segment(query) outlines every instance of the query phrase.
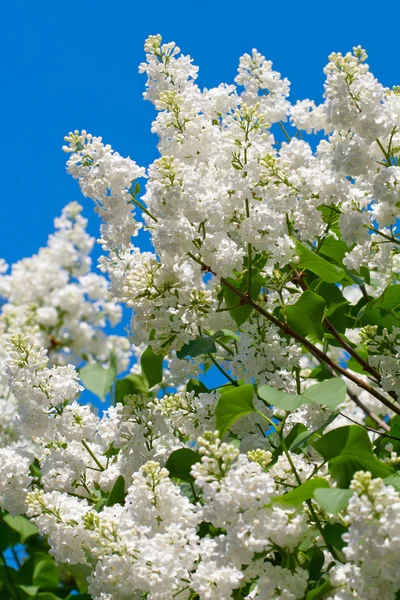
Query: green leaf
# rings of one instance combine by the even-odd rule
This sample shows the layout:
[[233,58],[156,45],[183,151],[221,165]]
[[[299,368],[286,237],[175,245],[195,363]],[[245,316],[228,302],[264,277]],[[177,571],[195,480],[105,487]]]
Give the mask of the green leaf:
[[328,463],[330,474],[336,481],[340,487],[345,488],[349,485],[355,472],[360,470],[365,471],[370,471],[373,477],[385,477],[395,472],[394,469],[383,463],[377,459],[372,450],[372,446],[367,433],[363,427],[354,425],[337,428],[329,432],[312,444],[314,447]]
[[33,572],[32,582],[34,586],[49,588],[54,588],[59,586],[59,573],[54,561],[51,557],[47,557],[38,561],[35,565]]
[[222,334],[220,337],[224,337],[232,339],[238,341],[240,340],[240,336],[235,332],[231,330],[227,329],[222,329],[218,331]]
[[124,504],[125,496],[125,481],[123,476],[119,475],[116,480],[108,498],[106,502],[105,506],[112,506],[116,504]]
[[337,285],[325,282],[320,279],[315,279],[312,283],[310,287],[313,291],[323,298],[324,298],[326,305],[326,315],[328,317],[336,311],[340,307],[349,305],[349,302],[345,299]]
[[382,435],[375,441],[375,448],[374,452],[381,458],[385,458],[390,454],[385,448],[389,443],[395,453],[400,454],[400,416],[396,415],[391,421],[390,425],[390,429],[388,433],[392,438]]
[[148,388],[150,389],[155,386],[162,381],[163,375],[163,364],[164,356],[160,354],[155,354],[151,347],[152,346],[148,346],[141,356],[141,367],[143,375],[148,384]]
[[4,522],[12,529],[19,534],[21,543],[24,544],[25,542],[30,536],[38,534],[38,528],[25,517],[23,516],[17,516],[13,517],[6,513],[3,517]]
[[299,260],[296,266],[301,269],[306,269],[314,273],[320,277],[325,281],[329,283],[336,283],[342,280],[345,275],[345,273],[343,269],[327,261],[304,246],[296,239],[292,238],[296,245],[296,252],[299,256]]
[[200,393],[208,393],[208,388],[199,380],[192,378],[187,382],[186,388],[186,392],[191,393],[189,392],[194,392],[194,396],[199,396]]
[[397,471],[396,473],[384,478],[383,480],[385,484],[385,485],[389,485],[393,486],[396,490],[400,492],[400,475]]
[[304,600],[322,600],[329,596],[327,595],[336,588],[332,585],[329,580],[327,580],[316,588],[308,592]]
[[[19,536],[15,530],[10,528],[3,519],[0,514],[0,552],[5,551],[8,547],[13,546],[20,541]],[[8,514],[3,516],[9,516]]]
[[38,586],[30,585],[19,585],[16,587],[24,593],[24,598],[28,597],[29,598],[37,598],[37,595],[39,588]]
[[315,548],[310,552],[311,558],[309,566],[309,576],[310,580],[317,581],[319,580],[323,566],[324,566],[325,558],[323,551],[319,548]]
[[[245,304],[238,306],[240,299],[238,295],[229,288],[222,284],[222,288],[225,301],[227,307],[236,307],[229,312],[239,328],[244,322],[246,322],[251,313],[253,308],[247,304]],[[247,292],[247,280],[242,280],[238,281],[228,277],[227,281],[234,287],[243,293]],[[254,300],[257,298],[261,288],[261,284],[253,283],[251,287],[251,296]]]
[[[352,370],[359,374],[369,375],[358,362],[351,356],[347,363],[347,368]],[[368,364],[369,356],[366,347],[361,344],[357,344],[357,354]]]
[[216,427],[220,434],[221,439],[225,435],[228,430],[239,418],[256,411],[253,402],[253,387],[250,383],[242,386],[236,387],[226,392],[219,398],[216,409]]
[[315,491],[319,488],[328,488],[329,486],[328,482],[322,478],[315,478],[307,481],[303,483],[294,489],[287,493],[282,496],[273,499],[274,504],[276,502],[287,505],[292,505],[296,506],[309,499],[313,497]]
[[346,533],[348,528],[341,523],[327,523],[323,529],[324,533],[324,540],[335,548],[342,550],[346,546],[346,542],[343,541],[342,536],[345,532]]
[[220,330],[214,334],[210,336],[202,337],[204,336],[198,336],[193,340],[184,345],[176,354],[179,359],[183,359],[188,356],[192,357],[196,357],[200,355],[215,353],[217,349],[215,343],[217,338],[223,335]]
[[117,372],[115,358],[107,369],[98,363],[90,363],[85,366],[79,371],[79,375],[85,388],[96,395],[104,402],[107,394],[110,391],[116,377]]
[[345,382],[336,376],[332,378],[313,385],[309,387],[303,392],[302,397],[306,399],[311,403],[316,403],[320,405],[325,406],[333,410],[340,404],[344,402],[346,397],[347,389]]
[[336,514],[342,511],[347,505],[349,500],[353,494],[353,491],[348,489],[332,488],[327,489],[319,489],[315,491],[314,496],[315,499],[322,508],[327,512],[331,514]]
[[310,290],[304,291],[299,300],[293,305],[286,306],[286,314],[288,323],[296,332],[313,339],[317,338],[322,340],[323,334],[323,329],[322,324],[325,314],[326,305],[324,299]]
[[319,431],[323,431],[327,426],[337,418],[338,413],[332,413],[328,418],[321,426],[311,432],[307,430],[299,433],[296,437],[288,447],[292,452],[300,449],[305,447],[310,444],[311,440]]
[[147,382],[139,375],[134,374],[130,374],[123,379],[116,380],[116,403],[123,403],[125,396],[132,395],[148,394],[148,389]]
[[323,256],[333,260],[341,266],[346,253],[350,251],[350,249],[344,241],[338,240],[333,236],[330,236],[325,238],[319,250],[319,254],[322,254]]
[[[297,422],[290,431],[285,438],[285,444],[287,448],[291,448],[293,443],[298,437],[304,433],[308,433],[308,431],[304,424]],[[281,450],[281,447],[278,448]]]
[[380,297],[371,301],[362,308],[359,315],[362,325],[378,325],[380,329],[385,328],[391,330],[393,326],[400,327],[400,286],[397,284],[392,284],[386,288]]
[[304,404],[314,403],[334,409],[345,400],[347,388],[344,382],[340,379],[335,377],[313,385],[306,389],[301,395],[293,394],[289,394],[267,385],[260,386],[257,391],[260,397],[269,404],[287,411],[291,411],[295,410]]
[[[69,565],[68,567],[71,572],[73,576],[78,590],[82,594],[86,594],[88,587],[88,578],[91,573],[90,566],[77,563],[79,564]],[[76,598],[78,596],[73,596]]]
[[269,404],[282,409],[286,411],[292,411],[297,409],[303,404],[307,402],[301,395],[291,394],[278,390],[271,386],[265,385],[261,385],[257,390],[259,396],[263,400]]
[[191,470],[192,466],[201,460],[201,456],[196,452],[188,448],[181,448],[171,453],[165,465],[165,467],[169,472],[171,478],[176,478],[189,483],[193,482],[193,478],[191,474]]

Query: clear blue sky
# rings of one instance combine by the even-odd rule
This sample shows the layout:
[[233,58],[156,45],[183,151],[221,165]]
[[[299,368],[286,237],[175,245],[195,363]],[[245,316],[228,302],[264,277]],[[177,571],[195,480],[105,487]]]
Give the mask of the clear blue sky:
[[[149,132],[154,109],[141,99],[145,78],[137,73],[137,66],[143,59],[143,42],[149,33],[161,33],[165,41],[173,40],[200,65],[199,86],[213,86],[222,81],[230,83],[235,77],[239,55],[255,47],[273,61],[276,68],[292,81],[292,98],[321,97],[323,80],[322,69],[330,52],[335,50],[344,52],[359,44],[366,46],[374,73],[387,85],[400,83],[397,42],[400,10],[392,3],[389,11],[381,9],[377,3],[327,2],[234,2],[205,0],[201,2],[146,0],[85,0],[54,1],[10,0],[1,4],[0,16],[3,27],[0,40],[1,54],[2,114],[1,145],[2,217],[0,223],[0,255],[10,262],[32,253],[45,242],[54,218],[69,200],[81,200],[77,184],[65,172],[65,156],[61,149],[64,135],[70,130],[84,128],[108,142],[123,155],[129,155],[145,166],[155,158],[156,137]],[[92,202],[86,199],[86,215],[92,217],[91,231],[96,234],[99,224],[92,212]]]

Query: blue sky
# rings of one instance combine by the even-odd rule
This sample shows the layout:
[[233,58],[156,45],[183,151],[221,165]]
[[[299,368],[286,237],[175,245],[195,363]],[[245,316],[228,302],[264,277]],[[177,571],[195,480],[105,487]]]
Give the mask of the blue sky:
[[[230,83],[235,77],[239,55],[255,47],[273,61],[276,68],[292,81],[292,98],[320,98],[324,79],[322,71],[331,50],[346,51],[358,44],[366,46],[374,73],[387,85],[400,83],[397,65],[398,10],[393,2],[389,12],[368,0],[362,4],[340,1],[333,2],[260,2],[244,3],[204,0],[200,3],[185,1],[88,0],[48,1],[15,0],[1,3],[0,15],[3,26],[0,41],[1,58],[2,114],[0,170],[2,174],[2,217],[0,223],[0,255],[10,262],[32,253],[45,242],[54,218],[69,200],[82,200],[77,184],[65,172],[65,155],[61,149],[64,135],[71,129],[85,129],[103,138],[122,154],[135,158],[139,164],[146,165],[156,157],[156,137],[149,132],[154,108],[142,99],[144,76],[138,75],[137,66],[143,59],[143,43],[149,33],[161,33],[165,41],[173,40],[200,65],[199,85],[209,87],[224,81]],[[90,200],[85,200],[85,214],[91,218],[91,230],[95,235],[99,225]]]

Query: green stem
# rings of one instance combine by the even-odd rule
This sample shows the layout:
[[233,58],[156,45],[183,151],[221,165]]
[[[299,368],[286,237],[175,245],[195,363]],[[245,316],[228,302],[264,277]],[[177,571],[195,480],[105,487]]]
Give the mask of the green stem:
[[279,125],[284,134],[286,138],[289,143],[291,142],[291,138],[288,133],[282,122],[280,120]]
[[394,236],[390,236],[371,226],[367,226],[367,230],[368,229],[373,232],[390,241],[399,245],[400,245],[400,240],[396,239]]
[[85,440],[81,440],[81,442],[84,447],[97,465],[101,471],[104,471],[105,469],[101,463],[99,461],[88,445]]
[[[321,523],[317,515],[310,499],[309,498],[306,502],[313,520],[317,527],[328,549],[335,560],[342,562],[338,556],[335,550],[331,544],[326,540],[324,531]],[[283,424],[278,433],[283,450],[286,456],[292,471],[299,486],[302,484],[301,479],[294,464],[289,451],[287,448],[283,435]]]
[[207,354],[207,355],[216,367],[231,383],[233,385],[236,387],[240,386],[239,385],[234,379],[229,376],[214,358],[212,355],[213,354]]
[[380,141],[379,139],[376,139],[376,141],[380,148],[384,156],[386,161],[387,161],[389,167],[391,164],[390,157],[387,153]]
[[131,194],[131,200],[133,204],[134,204],[149,216],[153,221],[157,223],[158,221],[158,219],[140,202],[134,197],[132,193]]

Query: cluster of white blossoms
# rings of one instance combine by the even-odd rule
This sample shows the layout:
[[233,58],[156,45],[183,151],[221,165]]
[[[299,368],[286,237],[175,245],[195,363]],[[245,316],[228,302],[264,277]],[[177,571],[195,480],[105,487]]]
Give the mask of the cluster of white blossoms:
[[50,235],[46,246],[40,249],[37,254],[14,263],[8,274],[9,266],[1,260],[0,295],[2,301],[0,313],[0,404],[2,417],[0,427],[0,445],[4,446],[19,437],[15,421],[18,411],[16,399],[10,392],[5,367],[5,346],[12,336],[22,334],[29,337],[31,341],[46,350],[52,365],[66,366],[73,364],[78,366],[86,361],[106,364],[116,355],[118,372],[126,371],[132,354],[128,340],[122,336],[106,334],[105,329],[107,325],[114,326],[120,322],[122,317],[122,308],[111,295],[105,277],[92,271],[90,254],[95,240],[86,232],[87,220],[81,215],[83,207],[76,202],[71,202],[63,210],[61,216],[55,219],[55,233]]
[[400,494],[391,486],[385,486],[381,479],[372,479],[370,473],[357,472],[350,486],[354,493],[349,502],[345,519],[348,529],[343,538],[347,545],[342,549],[348,562],[335,567],[330,578],[334,585],[340,586],[340,591],[334,595],[334,600],[346,600],[352,598],[361,598],[368,600],[395,598],[399,588],[399,579],[398,566],[396,558],[400,543],[400,537],[398,531],[398,525],[400,518]]
[[[146,170],[85,131],[67,135],[68,170],[102,219],[100,275],[91,274],[89,254],[92,245],[77,203],[69,204],[56,222],[57,231],[37,256],[21,261],[0,278],[0,291],[6,299],[0,315],[0,375],[4,437],[0,455],[0,506],[12,514],[26,514],[48,540],[56,562],[83,565],[89,570],[88,591],[93,600],[314,600],[397,600],[400,588],[400,573],[396,565],[400,511],[400,358],[400,293],[397,286],[400,256],[400,89],[385,89],[369,71],[364,50],[329,56],[323,104],[307,100],[290,104],[290,85],[256,49],[241,57],[235,84],[201,90],[196,83],[198,68],[172,43],[164,44],[158,34],[145,40],[146,61],[138,69],[147,76],[145,96],[158,111],[151,130],[158,135],[160,156]],[[98,370],[98,388],[113,389],[110,406],[100,415],[76,401],[83,388],[75,367],[88,360],[107,367],[117,358],[119,373],[128,367],[130,352],[138,359],[127,377],[109,382],[111,369]],[[121,319],[119,302],[132,311],[130,340],[106,335],[103,327]],[[141,228],[149,232],[154,252],[142,251],[131,242]],[[224,382],[207,388],[202,377],[211,368]],[[7,433],[17,414],[19,442]],[[302,134],[320,133],[317,145]],[[140,197],[140,182],[145,179],[145,193]]]
[[367,326],[361,330],[361,334],[365,340],[370,354],[369,363],[380,371],[382,378],[382,387],[389,392],[393,392],[400,397],[400,327],[395,327],[389,332],[387,328],[383,329],[381,334],[378,334],[376,326]]

